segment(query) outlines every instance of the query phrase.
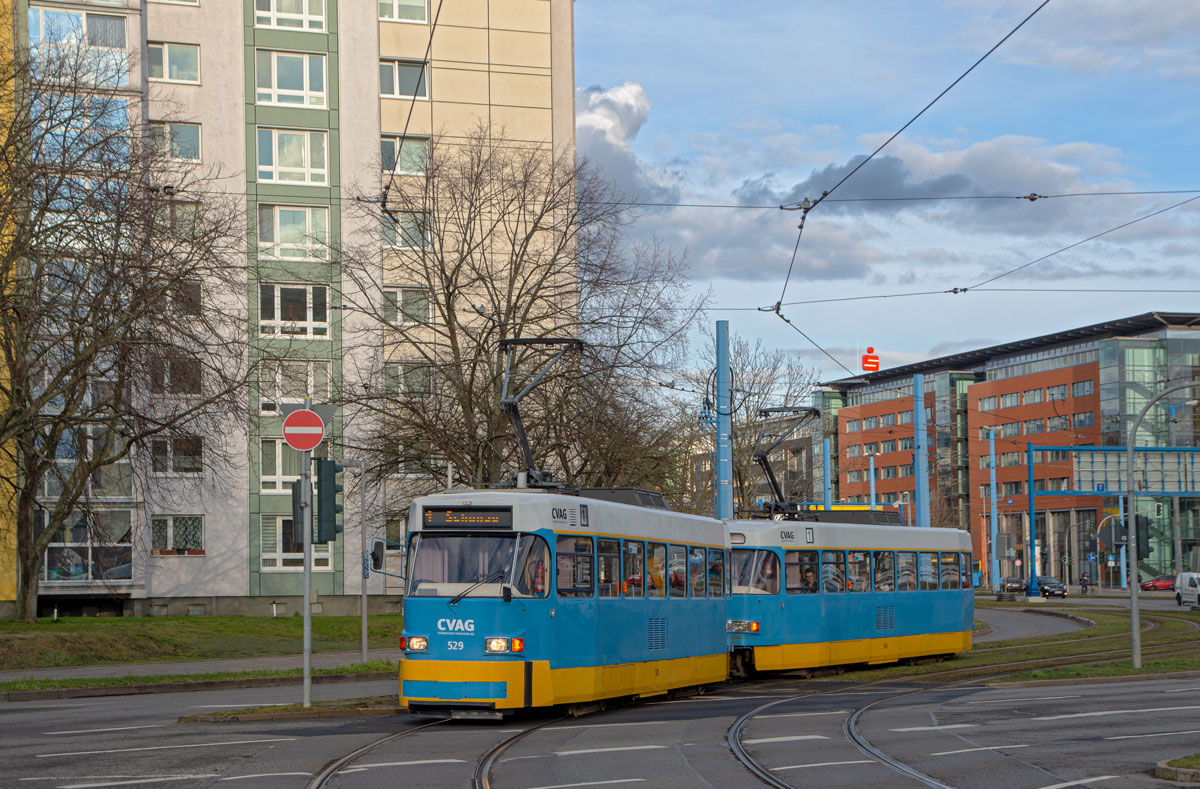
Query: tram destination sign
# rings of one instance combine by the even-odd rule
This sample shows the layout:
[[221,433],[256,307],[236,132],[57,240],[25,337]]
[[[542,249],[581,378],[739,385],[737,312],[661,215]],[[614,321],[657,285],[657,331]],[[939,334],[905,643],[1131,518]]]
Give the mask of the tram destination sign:
[[422,522],[424,527],[429,528],[511,529],[513,525],[512,507],[492,507],[458,506],[456,507],[427,507],[423,509]]

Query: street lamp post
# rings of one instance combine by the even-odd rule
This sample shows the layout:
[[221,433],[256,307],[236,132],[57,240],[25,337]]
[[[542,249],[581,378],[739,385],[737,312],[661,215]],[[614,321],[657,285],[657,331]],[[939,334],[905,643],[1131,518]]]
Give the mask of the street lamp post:
[[998,498],[996,472],[995,433],[998,428],[997,426],[984,427],[988,431],[989,443],[989,459],[990,481],[989,487],[990,499],[990,547],[989,552],[991,559],[990,568],[992,588],[996,591],[1000,591],[997,586],[1000,575],[999,570],[999,558],[997,554],[998,532]]
[[[1132,667],[1139,670],[1142,666],[1140,623],[1138,603],[1139,577],[1137,573],[1138,551],[1136,522],[1134,464],[1134,447],[1137,430],[1148,411],[1160,400],[1167,395],[1179,391],[1200,388],[1200,378],[1173,386],[1163,390],[1146,403],[1130,427],[1126,449],[1126,487],[1128,524],[1136,527],[1128,528],[1127,551],[1131,572],[1129,587],[1131,620]],[[1190,401],[1193,405],[1198,401]]]

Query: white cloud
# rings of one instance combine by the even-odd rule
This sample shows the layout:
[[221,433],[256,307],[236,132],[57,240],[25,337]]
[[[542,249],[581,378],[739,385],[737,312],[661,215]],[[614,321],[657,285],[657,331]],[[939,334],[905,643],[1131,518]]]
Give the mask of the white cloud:
[[651,167],[633,151],[634,140],[648,120],[651,104],[642,86],[634,82],[627,83],[607,89],[596,87],[576,90],[576,114],[577,146],[579,154],[598,166],[617,189],[630,199],[647,202],[670,202],[678,199],[678,176],[666,169]]

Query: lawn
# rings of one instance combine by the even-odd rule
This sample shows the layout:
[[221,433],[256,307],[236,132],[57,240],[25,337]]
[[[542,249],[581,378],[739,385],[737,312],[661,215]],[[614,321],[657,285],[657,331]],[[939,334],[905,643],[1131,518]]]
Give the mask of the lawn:
[[[285,669],[281,670],[250,670],[181,675],[158,675],[45,679],[26,679],[0,682],[0,692],[57,689],[109,687],[126,687],[153,684],[290,677],[301,677],[304,669]],[[313,676],[369,673],[374,672],[394,672],[398,669],[394,663],[384,660],[376,660],[368,662],[330,668],[313,669]]]
[[[35,624],[0,620],[0,670],[23,669],[138,662],[252,657],[299,653],[302,640],[302,617],[189,617],[61,618],[56,622],[44,618]],[[351,651],[360,649],[360,618],[356,616],[321,616],[312,618],[314,652]],[[370,616],[367,641],[372,648],[397,647],[403,619],[400,614]]]

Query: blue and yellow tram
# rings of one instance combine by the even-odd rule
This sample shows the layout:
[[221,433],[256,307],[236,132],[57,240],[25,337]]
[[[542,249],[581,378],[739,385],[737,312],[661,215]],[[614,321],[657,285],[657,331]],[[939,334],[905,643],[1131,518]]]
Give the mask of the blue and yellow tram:
[[415,499],[410,510],[407,582],[400,676],[400,702],[414,711],[449,711],[458,716],[492,717],[516,708],[567,705],[586,707],[610,698],[654,696],[676,688],[724,681],[728,668],[727,637],[724,626],[727,598],[727,536],[722,521],[637,504],[550,489],[520,488],[453,492]]
[[741,672],[804,669],[863,663],[886,663],[908,658],[964,652],[971,648],[973,612],[969,534],[961,530],[821,522],[753,520],[729,522],[732,591],[726,627],[730,631],[733,668]]

